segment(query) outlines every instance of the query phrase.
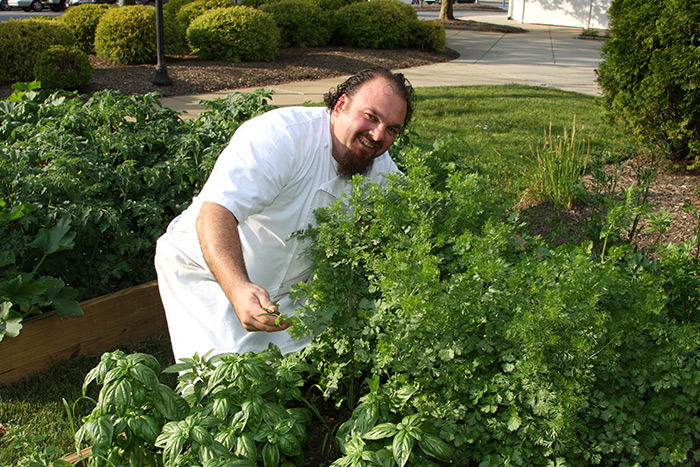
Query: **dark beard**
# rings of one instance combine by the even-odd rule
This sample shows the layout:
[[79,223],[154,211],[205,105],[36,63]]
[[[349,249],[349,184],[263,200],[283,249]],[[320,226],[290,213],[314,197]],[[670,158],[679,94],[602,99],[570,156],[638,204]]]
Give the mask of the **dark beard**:
[[366,160],[358,160],[350,156],[346,155],[343,160],[338,162],[338,173],[342,178],[350,179],[357,174],[365,176],[372,167],[374,159]]

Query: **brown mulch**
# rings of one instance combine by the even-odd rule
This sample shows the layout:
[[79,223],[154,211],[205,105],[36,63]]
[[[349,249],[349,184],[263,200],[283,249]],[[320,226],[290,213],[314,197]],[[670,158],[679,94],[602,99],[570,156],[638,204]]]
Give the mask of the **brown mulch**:
[[[234,63],[201,59],[189,55],[166,56],[165,63],[168,76],[173,83],[168,86],[157,86],[152,83],[155,73],[155,65],[113,65],[107,60],[89,56],[95,73],[90,85],[80,93],[90,95],[99,90],[108,89],[119,90],[127,94],[142,94],[156,91],[167,97],[238,89],[252,87],[261,87],[293,82],[312,80],[349,75],[368,67],[377,65],[392,69],[409,68],[452,60],[458,57],[457,53],[449,49],[444,53],[412,49],[385,50],[348,47],[312,47],[308,48],[281,48],[278,58],[272,62],[250,62]],[[0,99],[8,97],[12,92],[10,85],[2,85],[0,89]]]
[[[700,211],[700,170],[689,170],[678,164],[667,163],[658,165],[656,169],[651,169],[652,165],[641,156],[617,168],[610,166],[603,168],[608,177],[617,177],[614,199],[622,202],[623,190],[635,185],[642,185],[642,170],[651,170],[654,174],[651,178],[647,200],[654,213],[664,210],[671,216],[670,226],[661,238],[660,243],[665,246],[670,244],[679,245],[692,240],[699,228],[697,214],[684,208],[688,205],[693,205]],[[577,205],[568,210],[556,210],[551,203],[541,203],[523,207],[522,212],[530,227],[532,232],[541,235],[553,244],[565,243],[574,239],[587,237],[582,230],[582,220],[591,218],[593,209],[602,210],[604,206],[586,203]],[[636,246],[653,250],[658,241],[658,232],[650,227],[647,217],[643,218],[633,242]],[[598,186],[591,176],[584,181],[590,192],[605,192],[605,187]],[[561,222],[559,230],[553,230],[553,218]]]

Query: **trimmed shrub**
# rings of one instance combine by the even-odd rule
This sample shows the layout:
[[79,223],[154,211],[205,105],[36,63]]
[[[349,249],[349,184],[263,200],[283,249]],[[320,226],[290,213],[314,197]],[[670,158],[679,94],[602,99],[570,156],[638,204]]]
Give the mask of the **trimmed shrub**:
[[327,11],[335,13],[336,12],[345,6],[357,3],[363,2],[366,0],[308,0],[312,3],[317,5],[323,9]]
[[275,3],[281,0],[241,0],[240,4],[244,6],[250,6],[248,7],[258,8],[264,4],[271,3]]
[[59,21],[71,28],[75,35],[75,46],[87,54],[94,54],[95,31],[100,19],[109,8],[114,8],[114,5],[106,4],[84,4],[69,8],[61,17]]
[[231,0],[194,0],[181,7],[176,15],[176,21],[179,27],[182,31],[186,31],[189,26],[194,19],[206,12],[218,8],[230,8],[236,6]]
[[193,20],[187,31],[187,41],[192,51],[199,54],[201,58],[236,62],[243,61],[272,61],[277,57],[280,38],[280,32],[274,20],[270,14],[250,7],[242,6],[236,6],[232,8],[221,8],[212,10]]
[[168,2],[163,5],[163,11],[165,16],[169,15],[176,16],[180,9],[184,6],[190,3],[195,0],[168,0]]
[[418,48],[423,49],[440,52],[444,52],[446,48],[446,33],[443,25],[436,21],[429,21],[417,20],[410,23],[410,27],[412,41],[411,45]]
[[60,45],[55,45],[40,54],[34,68],[34,78],[42,83],[42,88],[50,90],[62,89],[69,90],[78,90],[88,85],[93,76],[94,72],[86,53],[80,50],[76,47],[68,47]]
[[280,29],[281,39],[280,47],[295,47],[322,46],[328,44],[332,35],[331,17],[329,13],[318,6],[303,0],[282,0],[282,1],[264,5],[260,9],[271,14]]
[[335,31],[333,40],[336,44],[369,48],[388,49],[406,47],[411,44],[411,24],[417,20],[417,15],[413,7],[397,0],[370,0],[372,1],[351,4],[340,9],[335,16]]
[[182,7],[190,3],[195,0],[170,0],[163,5],[164,24],[171,33],[165,32],[166,40],[166,50],[171,49],[173,50],[169,53],[179,53],[182,49],[186,48],[186,44],[185,35],[186,29],[181,28],[177,23],[177,14]]
[[615,0],[608,12],[610,19],[610,37],[602,47],[603,60],[598,69],[598,82],[604,92],[603,102],[606,111],[611,118],[619,120],[642,141],[651,143],[677,161],[692,161],[692,167],[700,167],[700,48],[700,2],[688,0],[670,0],[663,2],[648,2],[644,0]]
[[133,5],[110,9],[103,15],[96,29],[95,36],[95,52],[98,57],[110,59],[114,64],[134,64],[155,63],[157,54],[155,15],[155,8],[143,5]]
[[76,40],[72,31],[68,26],[55,21],[11,20],[0,23],[0,44],[4,44],[0,49],[0,83],[5,84],[23,81],[32,81],[34,65],[40,53],[52,45],[59,45],[72,46]]

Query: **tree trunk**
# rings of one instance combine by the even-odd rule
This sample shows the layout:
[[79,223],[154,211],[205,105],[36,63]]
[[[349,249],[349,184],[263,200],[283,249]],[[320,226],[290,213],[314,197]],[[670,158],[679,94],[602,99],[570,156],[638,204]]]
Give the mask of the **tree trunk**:
[[454,20],[453,7],[453,0],[443,0],[441,6],[440,12],[438,18],[440,20]]

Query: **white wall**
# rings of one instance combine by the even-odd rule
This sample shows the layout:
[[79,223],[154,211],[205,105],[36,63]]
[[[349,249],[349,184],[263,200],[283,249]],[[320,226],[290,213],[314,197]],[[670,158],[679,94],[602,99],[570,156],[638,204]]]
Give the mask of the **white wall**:
[[588,29],[609,29],[609,21],[607,11],[613,0],[509,0],[509,18],[522,23],[540,24],[577,27]]

